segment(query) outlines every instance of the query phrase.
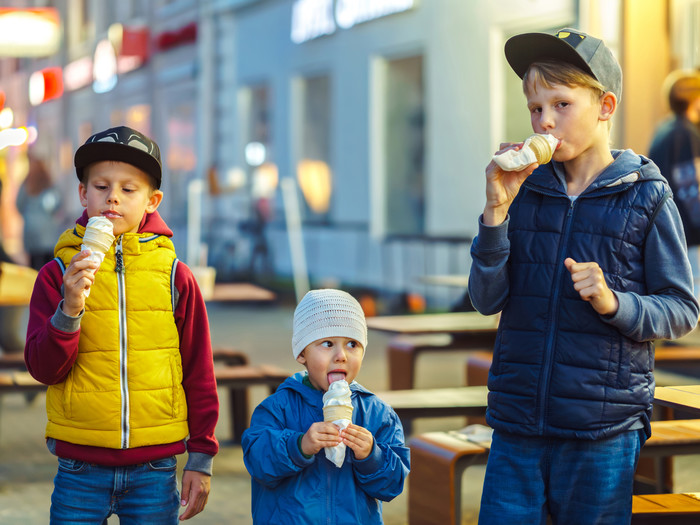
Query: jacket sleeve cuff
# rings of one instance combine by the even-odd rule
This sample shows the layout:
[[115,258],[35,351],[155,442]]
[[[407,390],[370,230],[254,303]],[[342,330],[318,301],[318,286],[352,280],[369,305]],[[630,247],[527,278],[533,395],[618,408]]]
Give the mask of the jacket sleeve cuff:
[[210,476],[212,475],[213,457],[207,454],[196,452],[192,452],[188,454],[188,460],[183,470],[188,470],[200,472]]
[[372,450],[368,457],[362,460],[357,460],[355,457],[354,465],[359,473],[365,475],[370,475],[378,471],[381,467],[383,463],[383,451],[377,445],[375,439]]
[[81,320],[85,310],[83,309],[79,315],[75,317],[65,314],[62,309],[63,302],[65,301],[61,300],[54,315],[52,316],[51,321],[53,327],[63,332],[68,333],[76,332],[80,327]]
[[314,462],[316,456],[307,457],[302,453],[299,442],[301,437],[303,437],[303,433],[297,432],[288,437],[287,444],[287,451],[292,462],[299,467],[305,467]]
[[483,215],[479,217],[479,228],[477,240],[479,251],[500,251],[509,247],[508,233],[509,215],[504,222],[496,226],[489,226],[482,223]]
[[603,321],[615,327],[624,334],[628,333],[636,323],[639,312],[639,302],[637,297],[631,293],[619,293],[613,290],[612,292],[616,297],[618,301],[618,309],[613,315],[607,316],[600,316]]

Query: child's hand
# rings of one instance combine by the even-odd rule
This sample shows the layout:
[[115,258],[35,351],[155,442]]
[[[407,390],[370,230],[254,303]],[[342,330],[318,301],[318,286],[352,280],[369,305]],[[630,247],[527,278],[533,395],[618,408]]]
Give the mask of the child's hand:
[[317,422],[312,424],[302,438],[301,445],[302,452],[308,456],[315,455],[323,448],[336,446],[341,442],[338,428],[332,422]]
[[568,258],[563,262],[570,273],[574,284],[574,288],[578,291],[582,299],[591,303],[596,312],[602,315],[612,315],[617,312],[619,305],[617,298],[608,287],[602,271],[596,262],[585,262],[579,263],[570,258]]
[[[534,163],[520,171],[504,171],[492,160],[486,168],[486,204],[482,218],[484,225],[495,226],[503,223],[507,216],[508,209],[518,193],[524,181],[540,164]],[[497,153],[501,153],[509,149],[514,149],[518,150],[522,148],[522,143],[502,143]]]
[[86,259],[90,254],[90,250],[83,250],[73,257],[63,276],[64,294],[63,312],[71,316],[78,316],[84,307],[85,301],[84,290],[89,289],[94,283],[95,278],[94,274],[100,263]]
[[196,471],[184,470],[182,480],[181,505],[188,507],[185,511],[179,518],[180,521],[186,520],[200,513],[204,508],[207,502],[210,489],[210,476],[206,474]]
[[351,424],[341,432],[341,437],[344,444],[354,451],[355,459],[362,460],[368,457],[372,450],[374,439],[372,434],[364,428],[354,424]]

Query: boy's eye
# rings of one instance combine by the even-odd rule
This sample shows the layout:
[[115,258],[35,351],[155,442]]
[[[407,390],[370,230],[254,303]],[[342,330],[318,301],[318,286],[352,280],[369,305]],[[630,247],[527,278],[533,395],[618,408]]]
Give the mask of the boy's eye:
[[353,341],[349,341],[347,344],[348,347],[352,348],[356,348],[358,346],[357,342]]
[[333,345],[332,341],[326,340],[321,343],[321,345],[327,348],[331,348]]

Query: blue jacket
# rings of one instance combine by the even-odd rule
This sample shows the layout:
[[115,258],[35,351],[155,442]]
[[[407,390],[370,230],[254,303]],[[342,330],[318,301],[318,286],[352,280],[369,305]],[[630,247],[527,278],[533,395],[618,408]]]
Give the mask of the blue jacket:
[[[492,367],[489,376],[489,402],[486,421],[494,428],[521,435],[600,440],[626,430],[645,427],[648,436],[654,388],[653,367],[653,339],[679,338],[698,324],[698,304],[692,292],[692,278],[681,221],[666,181],[651,161],[628,150],[612,152],[616,160],[573,202],[566,194],[563,165],[555,162],[539,167],[525,182],[509,210],[509,218],[504,225],[490,228],[482,225],[472,247],[472,265],[468,290],[474,307],[485,315],[502,311]],[[616,315],[601,317],[576,291],[563,261],[569,256],[578,262],[598,262],[608,285],[620,302]]]
[[242,442],[245,464],[252,478],[252,511],[254,523],[267,525],[312,524],[382,524],[381,501],[389,501],[402,492],[405,479],[409,471],[409,449],[405,446],[402,426],[395,412],[381,400],[356,382],[350,385],[354,410],[353,423],[370,431],[374,437],[374,447],[369,457],[361,461],[355,459],[351,450],[347,447],[344,465],[340,469],[326,459],[324,450],[308,459],[300,452],[299,440],[314,422],[323,421],[322,406],[322,392],[301,383],[306,372],[299,372],[286,380],[275,393],[263,401],[254,411],[249,429],[244,433]]

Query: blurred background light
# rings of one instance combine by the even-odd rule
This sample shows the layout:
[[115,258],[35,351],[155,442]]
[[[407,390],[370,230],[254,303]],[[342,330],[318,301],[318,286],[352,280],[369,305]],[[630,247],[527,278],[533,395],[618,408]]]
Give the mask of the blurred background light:
[[325,213],[329,210],[330,199],[332,191],[331,172],[327,163],[319,160],[314,160],[304,159],[297,164],[297,178],[304,197],[310,208],[316,213]]
[[30,76],[29,83],[29,100],[32,105],[35,106],[47,101],[58,98],[62,95],[64,90],[62,69],[59,67],[50,67],[35,72]]
[[249,142],[245,147],[245,158],[247,163],[251,166],[259,166],[263,164],[265,160],[266,156],[266,150],[265,145],[259,142]]
[[19,128],[7,128],[0,131],[0,150],[10,146],[19,146],[23,144],[27,141],[29,135],[27,129],[23,127]]
[[0,129],[9,128],[12,124],[14,120],[14,114],[11,108],[5,106],[0,112]]
[[54,8],[29,8],[25,9],[15,8],[0,8],[0,56],[17,57],[38,57],[51,55],[59,51],[61,31],[58,11]]

